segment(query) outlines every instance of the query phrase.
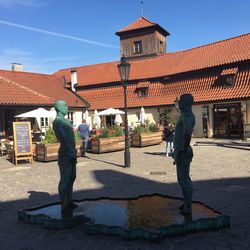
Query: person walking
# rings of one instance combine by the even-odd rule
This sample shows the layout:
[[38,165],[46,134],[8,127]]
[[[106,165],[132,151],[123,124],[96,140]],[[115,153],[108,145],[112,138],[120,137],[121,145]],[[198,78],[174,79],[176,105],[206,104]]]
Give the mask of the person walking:
[[166,127],[164,129],[164,134],[166,142],[166,157],[171,156],[172,156],[174,148],[174,129],[172,123],[168,123]]
[[89,125],[87,124],[85,119],[83,119],[82,122],[83,123],[79,125],[78,128],[79,133],[83,140],[84,148],[83,156],[86,156],[87,149],[88,147],[89,131]]

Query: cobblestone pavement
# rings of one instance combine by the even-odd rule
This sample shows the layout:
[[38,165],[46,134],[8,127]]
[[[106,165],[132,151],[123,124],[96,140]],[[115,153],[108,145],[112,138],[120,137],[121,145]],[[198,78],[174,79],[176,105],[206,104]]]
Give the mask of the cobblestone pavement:
[[[19,222],[17,218],[17,210],[54,201],[58,201],[57,188],[59,177],[57,162],[44,163],[36,162],[32,164],[20,164],[16,167],[1,157],[0,160],[0,249],[38,250],[43,249],[59,250],[64,249],[107,249],[118,250],[125,249],[129,250],[150,249],[250,249],[250,143],[212,140],[204,139],[193,139],[194,158],[192,163],[191,174],[194,185],[194,200],[199,201],[231,217],[231,228],[190,234],[165,239],[159,244],[151,243],[141,240],[125,241],[119,237],[100,235],[90,236],[85,234],[82,227],[78,226],[73,229],[57,231],[49,231],[38,225],[32,225]],[[175,168],[172,164],[172,159],[165,157],[165,142],[160,145],[142,148],[131,148],[131,157],[132,167],[123,169],[123,151],[98,155],[88,153],[89,158],[79,158],[77,166],[77,179],[74,186],[74,198],[91,198],[103,196],[114,197],[133,197],[143,194],[161,193],[167,195],[181,197],[181,193],[176,181],[176,175]],[[151,172],[166,172],[166,174],[155,174]]]

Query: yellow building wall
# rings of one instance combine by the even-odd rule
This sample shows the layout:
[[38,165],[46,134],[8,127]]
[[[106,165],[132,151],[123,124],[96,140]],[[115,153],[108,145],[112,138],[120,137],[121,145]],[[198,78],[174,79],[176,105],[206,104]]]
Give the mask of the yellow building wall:
[[250,124],[250,100],[246,100],[248,101],[245,101],[245,106],[246,104],[245,108],[246,106],[244,114],[245,118],[245,123],[246,123]]
[[[203,130],[202,111],[202,107],[208,107],[208,135],[209,137],[213,137],[213,108],[214,104],[222,104],[221,102],[219,103],[203,104],[193,105],[192,109],[195,116],[196,122],[193,133],[194,138],[195,137],[203,137]],[[150,121],[148,122],[157,124],[161,121],[159,119],[160,114],[164,109],[164,107],[144,107],[144,109],[146,114],[146,118]],[[134,108],[128,109],[128,125],[129,127],[133,121],[134,125],[139,124],[140,112],[141,108],[137,107],[139,108]],[[245,100],[247,101],[241,101],[241,106],[243,114],[243,118],[244,124],[246,123],[250,124],[250,100]],[[176,107],[168,107],[172,110],[169,114],[170,120],[175,121],[177,121],[180,115],[180,111],[179,113],[175,108]],[[90,111],[90,115],[93,119],[93,111]],[[228,104],[231,103],[235,103],[233,102],[227,102]],[[238,102],[240,101],[236,101],[234,102]]]

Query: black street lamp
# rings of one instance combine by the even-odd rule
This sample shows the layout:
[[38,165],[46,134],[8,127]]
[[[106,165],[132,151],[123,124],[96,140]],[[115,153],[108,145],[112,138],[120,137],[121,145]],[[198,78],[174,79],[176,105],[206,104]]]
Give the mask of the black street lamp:
[[131,66],[126,60],[124,56],[123,55],[120,61],[120,64],[117,65],[120,75],[123,86],[124,92],[124,101],[125,119],[125,150],[124,155],[125,167],[130,167],[130,155],[129,146],[130,148],[129,141],[128,123],[127,114],[127,80],[129,79],[130,67]]

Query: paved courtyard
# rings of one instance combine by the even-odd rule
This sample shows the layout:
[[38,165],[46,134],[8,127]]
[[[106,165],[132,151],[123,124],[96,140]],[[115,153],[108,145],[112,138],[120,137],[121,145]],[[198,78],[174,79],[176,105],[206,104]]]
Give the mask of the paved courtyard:
[[[126,241],[118,237],[100,235],[90,236],[85,234],[82,227],[78,226],[73,229],[57,231],[49,231],[38,225],[32,225],[19,222],[17,218],[17,210],[54,201],[58,201],[57,188],[59,177],[57,162],[25,164],[15,166],[1,157],[0,160],[0,249],[7,250],[17,249],[21,250],[60,249],[108,249],[119,250],[126,249],[130,250],[151,249],[250,249],[250,142],[193,139],[194,158],[192,163],[191,174],[194,185],[194,200],[199,201],[231,217],[231,228],[205,232],[196,233],[165,239],[159,244],[149,243],[143,240]],[[176,172],[171,159],[165,157],[165,141],[163,144],[144,148],[131,148],[131,168],[123,168],[123,151],[98,155],[99,154],[88,154],[89,158],[78,158],[77,171],[77,177],[74,187],[74,198],[93,198],[102,196],[115,197],[133,197],[143,194],[161,193],[167,195],[181,197],[181,193],[176,181]]]

